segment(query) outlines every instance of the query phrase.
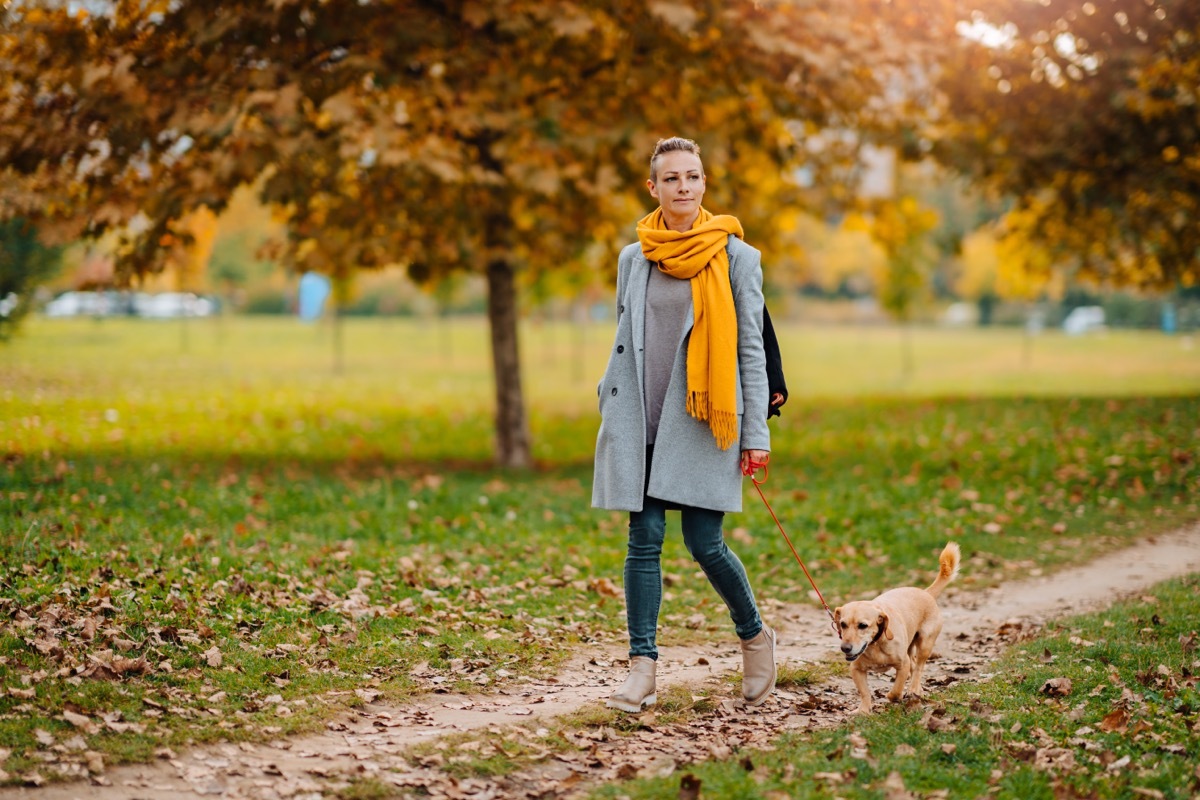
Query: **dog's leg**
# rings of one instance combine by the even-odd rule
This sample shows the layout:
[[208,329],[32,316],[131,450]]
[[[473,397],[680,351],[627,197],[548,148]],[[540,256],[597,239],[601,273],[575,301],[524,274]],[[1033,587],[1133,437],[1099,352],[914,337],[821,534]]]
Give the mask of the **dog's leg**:
[[867,670],[858,668],[856,665],[851,667],[851,674],[858,692],[860,699],[860,705],[857,713],[863,714],[867,714],[871,713],[873,704],[867,678]]
[[887,699],[894,703],[900,701],[903,696],[905,685],[912,671],[912,659],[906,652],[901,658],[897,666],[895,682],[892,688],[887,695]]
[[919,654],[912,659],[913,663],[913,667],[907,693],[912,696],[920,698],[924,696],[922,685],[923,673],[926,660],[925,654]]
[[914,643],[911,654],[914,666],[909,687],[909,694],[918,697],[925,697],[922,684],[924,668],[934,649],[934,645],[941,630],[940,619],[935,627],[924,635],[920,635]]

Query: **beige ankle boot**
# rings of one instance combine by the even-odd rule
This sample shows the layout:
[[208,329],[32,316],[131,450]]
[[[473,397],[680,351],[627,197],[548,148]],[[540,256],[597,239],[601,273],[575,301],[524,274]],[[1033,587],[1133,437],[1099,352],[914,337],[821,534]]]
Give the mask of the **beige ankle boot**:
[[743,640],[741,644],[743,655],[743,695],[748,705],[755,706],[762,704],[769,697],[775,686],[776,679],[775,648],[775,634],[765,623],[760,633],[750,640]]
[[635,713],[656,702],[656,661],[648,657],[637,656],[630,658],[630,674],[620,690],[608,698],[606,706],[628,712]]

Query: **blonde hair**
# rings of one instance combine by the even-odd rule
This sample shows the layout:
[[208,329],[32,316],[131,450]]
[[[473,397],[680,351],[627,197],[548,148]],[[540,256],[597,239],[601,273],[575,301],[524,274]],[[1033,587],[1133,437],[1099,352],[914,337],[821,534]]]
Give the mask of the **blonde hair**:
[[700,147],[694,140],[676,136],[664,139],[659,139],[655,146],[653,154],[650,160],[650,180],[656,183],[658,166],[662,156],[670,152],[688,152],[700,157]]

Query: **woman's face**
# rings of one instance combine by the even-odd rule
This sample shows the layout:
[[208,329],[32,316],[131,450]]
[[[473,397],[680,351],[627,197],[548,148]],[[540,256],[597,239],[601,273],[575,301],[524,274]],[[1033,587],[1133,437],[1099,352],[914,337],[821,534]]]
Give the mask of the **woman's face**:
[[647,181],[650,193],[659,203],[668,222],[678,221],[690,224],[698,213],[705,191],[706,183],[701,160],[698,155],[684,151],[670,151],[660,157],[655,181]]

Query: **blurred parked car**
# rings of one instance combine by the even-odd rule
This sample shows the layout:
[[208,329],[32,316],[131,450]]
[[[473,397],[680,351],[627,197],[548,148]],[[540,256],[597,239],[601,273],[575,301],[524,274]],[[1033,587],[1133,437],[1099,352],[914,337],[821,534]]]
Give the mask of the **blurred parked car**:
[[207,317],[216,312],[215,304],[207,298],[190,293],[172,292],[151,295],[145,294],[139,295],[135,301],[135,310],[138,316],[150,318]]
[[1104,310],[1101,306],[1080,306],[1071,310],[1063,321],[1063,331],[1070,335],[1077,335],[1098,330],[1103,330],[1107,324]]
[[114,296],[119,293],[113,292],[69,291],[61,294],[50,301],[43,307],[43,313],[50,317],[101,316],[109,316],[118,313],[128,313],[128,311],[117,312],[119,304]]
[[217,307],[213,300],[193,294],[177,292],[154,294],[139,292],[124,292],[111,290],[98,292],[86,291],[68,291],[49,301],[41,310],[47,317],[104,316],[137,316],[151,318],[207,317],[217,312]]

